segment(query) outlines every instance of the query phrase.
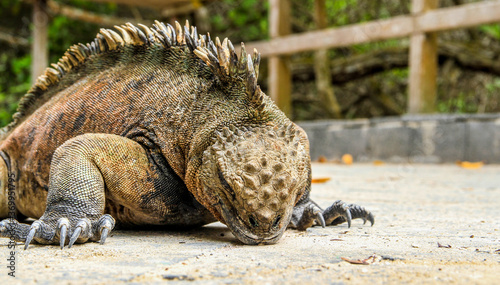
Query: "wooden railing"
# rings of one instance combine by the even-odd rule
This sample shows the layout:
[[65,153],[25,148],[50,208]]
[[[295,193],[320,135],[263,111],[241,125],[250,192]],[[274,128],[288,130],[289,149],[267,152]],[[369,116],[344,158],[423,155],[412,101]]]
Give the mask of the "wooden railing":
[[290,66],[287,62],[286,56],[294,53],[347,46],[396,38],[410,37],[410,54],[409,62],[410,66],[408,104],[407,109],[408,113],[423,113],[435,111],[437,60],[437,41],[434,33],[454,29],[470,27],[478,25],[500,22],[500,1],[486,1],[445,8],[437,9],[438,0],[412,0],[412,14],[393,18],[334,28],[325,29],[298,34],[288,34],[289,5],[286,0],[270,0],[270,20],[271,40],[247,43],[247,51],[256,48],[263,57],[270,57],[269,70],[270,77],[269,84],[269,92],[280,108],[289,114],[291,110],[290,92],[291,88]]

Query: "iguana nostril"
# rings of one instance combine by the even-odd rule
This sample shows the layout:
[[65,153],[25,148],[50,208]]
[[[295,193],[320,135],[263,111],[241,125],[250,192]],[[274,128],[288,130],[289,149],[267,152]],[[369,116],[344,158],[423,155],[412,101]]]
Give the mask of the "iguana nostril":
[[249,222],[252,227],[258,227],[258,223],[257,222],[253,216],[249,216]]
[[274,222],[273,223],[272,227],[275,228],[277,228],[278,227],[281,220],[281,215],[278,215]]

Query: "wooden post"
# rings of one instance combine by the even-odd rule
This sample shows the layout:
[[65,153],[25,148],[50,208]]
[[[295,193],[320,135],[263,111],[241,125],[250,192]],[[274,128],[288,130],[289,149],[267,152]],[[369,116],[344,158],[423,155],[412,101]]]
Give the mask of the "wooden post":
[[206,6],[201,6],[194,11],[194,16],[197,29],[199,33],[204,33],[208,32],[212,30],[211,28],[210,13]]
[[[291,76],[290,65],[288,56],[273,56],[269,58],[269,88],[268,93],[278,106],[286,115],[290,117],[292,112],[291,99]],[[270,28],[270,39],[290,34],[290,11],[289,0],[270,0],[269,22]]]
[[[335,96],[333,87],[331,81],[330,60],[328,56],[328,49],[321,49],[314,52],[314,67],[316,80],[316,85],[319,97],[321,98],[325,110],[330,118],[341,118],[341,110],[336,97]],[[323,29],[327,27],[327,20],[325,0],[315,0],[315,5],[314,9],[316,28],[319,29]]]
[[[421,113],[430,113],[436,110],[435,104],[437,93],[436,83],[437,73],[437,39],[435,33],[422,33],[417,25],[416,30],[411,36],[410,41],[409,74],[408,111],[409,114]],[[430,10],[438,8],[438,0],[412,0],[412,14],[416,16]]]
[[48,26],[49,18],[47,12],[47,0],[37,0],[33,2],[33,26],[34,24],[33,32],[32,55],[32,61],[31,80],[33,84],[39,76],[43,74],[44,70],[48,67]]

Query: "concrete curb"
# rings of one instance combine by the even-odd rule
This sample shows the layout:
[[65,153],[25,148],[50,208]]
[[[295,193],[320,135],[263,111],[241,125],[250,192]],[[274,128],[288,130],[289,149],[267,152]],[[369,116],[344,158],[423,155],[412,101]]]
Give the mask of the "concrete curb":
[[484,161],[488,163],[500,163],[500,114],[485,114],[463,115],[436,114],[434,115],[406,115],[399,117],[392,117],[350,120],[336,120],[305,122],[298,123],[308,134],[311,146],[311,154],[313,161],[323,156],[329,159],[338,159],[344,154],[349,153],[358,161],[368,161],[378,159],[394,162],[410,161],[424,163],[436,163],[462,161]]

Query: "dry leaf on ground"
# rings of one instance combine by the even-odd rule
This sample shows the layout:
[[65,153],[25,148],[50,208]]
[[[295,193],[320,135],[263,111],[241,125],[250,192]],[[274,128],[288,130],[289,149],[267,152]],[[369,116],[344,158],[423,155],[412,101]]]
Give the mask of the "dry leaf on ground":
[[353,159],[352,155],[348,154],[344,154],[341,158],[342,162],[347,165],[351,165],[353,163]]
[[341,259],[352,264],[367,265],[369,265],[377,261],[381,260],[381,258],[380,257],[376,255],[373,255],[365,259],[356,259],[356,260],[343,257],[341,257]]
[[328,161],[328,160],[325,156],[321,156],[318,158],[318,162],[323,163],[329,162]]
[[437,244],[439,248],[451,248],[451,245],[447,244],[442,244],[438,242]]
[[481,168],[484,164],[485,163],[481,161],[477,162],[461,161],[457,161],[457,165],[458,165],[463,168],[470,169],[476,169]]
[[332,179],[328,177],[324,177],[322,178],[314,178],[310,181],[313,183],[325,183],[330,180]]

